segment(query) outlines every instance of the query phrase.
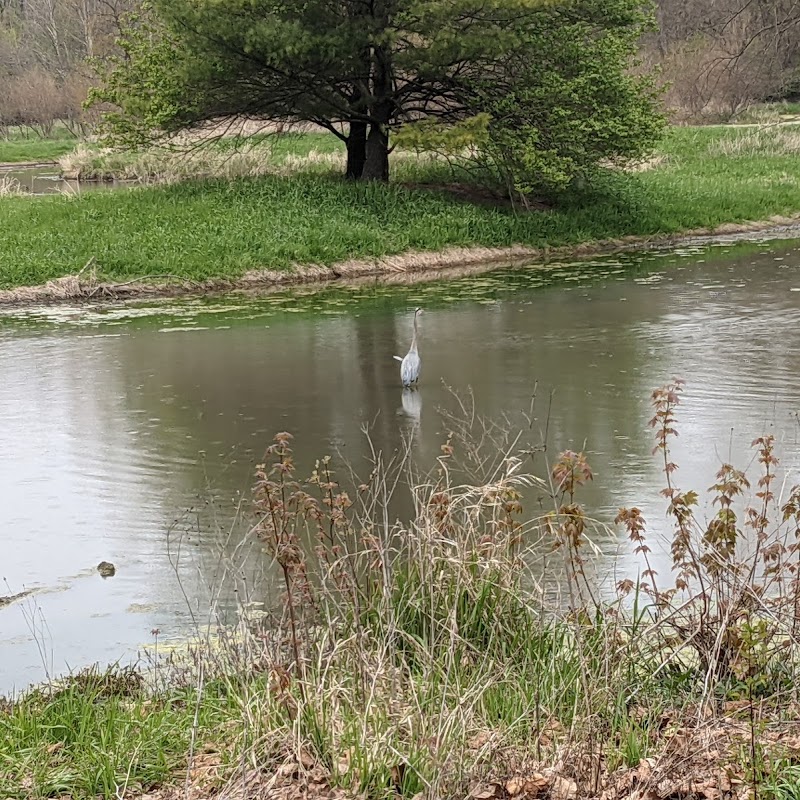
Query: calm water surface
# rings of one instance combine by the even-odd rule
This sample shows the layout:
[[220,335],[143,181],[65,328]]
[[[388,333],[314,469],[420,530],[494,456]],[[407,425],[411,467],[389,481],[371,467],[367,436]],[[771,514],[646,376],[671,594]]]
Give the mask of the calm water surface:
[[21,189],[25,192],[39,195],[46,194],[81,194],[82,192],[121,188],[130,184],[122,181],[86,181],[68,180],[60,177],[58,166],[50,164],[41,165],[0,166],[0,180],[6,178],[17,181]]
[[[651,453],[649,392],[676,373],[688,381],[676,453],[681,487],[707,488],[722,458],[750,466],[750,440],[767,431],[777,435],[786,480],[796,479],[800,463],[800,243],[775,242],[711,247],[511,270],[409,287],[370,285],[325,291],[92,308],[41,308],[0,314],[0,531],[0,596],[35,588],[35,594],[0,610],[0,694],[74,667],[132,658],[157,628],[161,639],[178,637],[236,605],[236,598],[259,599],[267,582],[265,560],[236,517],[236,505],[248,496],[254,466],[275,431],[290,430],[302,472],[319,456],[336,452],[367,472],[362,426],[369,423],[376,446],[392,453],[412,434],[414,457],[423,468],[433,463],[445,434],[439,408],[453,408],[451,390],[463,396],[471,390],[481,415],[521,417],[537,393],[531,437],[546,435],[550,453],[569,448],[586,450],[596,476],[583,498],[598,519],[610,522],[620,505],[640,505],[654,530],[665,530],[659,463]],[[425,308],[421,323],[422,384],[416,395],[402,392],[393,355],[407,351],[413,307]],[[622,531],[598,538],[600,585],[638,570]],[[101,559],[115,563],[117,575],[104,581],[94,569]],[[666,555],[655,555],[664,570]]]

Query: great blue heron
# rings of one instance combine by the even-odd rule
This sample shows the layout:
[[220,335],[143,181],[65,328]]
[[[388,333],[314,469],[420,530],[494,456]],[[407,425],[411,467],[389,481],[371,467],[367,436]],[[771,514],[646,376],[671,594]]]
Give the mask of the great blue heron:
[[418,334],[417,317],[422,312],[422,308],[415,308],[413,324],[413,336],[409,351],[404,358],[395,355],[394,358],[402,363],[400,370],[402,383],[404,387],[409,387],[417,384],[419,378],[421,363],[417,348],[417,338]]

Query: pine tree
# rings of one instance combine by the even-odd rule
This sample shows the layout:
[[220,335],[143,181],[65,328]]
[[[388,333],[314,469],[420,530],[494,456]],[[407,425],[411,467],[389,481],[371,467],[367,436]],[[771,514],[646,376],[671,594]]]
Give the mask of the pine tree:
[[[590,94],[602,83],[604,100],[625,95],[619,125],[634,124],[626,141],[632,155],[650,140],[653,127],[640,123],[657,117],[649,88],[626,73],[637,38],[647,22],[639,0],[389,0],[153,0],[149,11],[131,22],[122,41],[123,53],[106,71],[104,87],[95,97],[118,107],[108,118],[119,138],[146,138],[154,130],[173,132],[200,122],[227,116],[312,122],[330,130],[347,144],[347,177],[387,181],[392,131],[426,122],[449,125],[494,115],[526,113],[519,103],[548,97],[540,91],[526,90],[525,82],[537,85],[537,69],[566,79],[578,69],[585,79],[570,84],[570,91],[588,93],[584,100],[572,98],[570,123],[583,107],[588,115],[596,112]],[[551,31],[572,44],[561,57],[556,46],[541,50]],[[524,142],[535,149],[537,141],[560,141],[564,136],[535,136],[529,133]],[[519,102],[510,106],[499,101],[511,93]],[[625,92],[608,91],[608,85],[626,86]],[[593,85],[593,70],[605,71]],[[588,46],[583,49],[574,37],[582,37]]]

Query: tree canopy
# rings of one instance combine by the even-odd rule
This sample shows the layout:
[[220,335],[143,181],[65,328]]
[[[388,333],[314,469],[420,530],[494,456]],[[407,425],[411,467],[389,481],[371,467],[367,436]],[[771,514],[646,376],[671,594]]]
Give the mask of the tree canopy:
[[638,157],[655,141],[661,126],[650,79],[630,71],[638,40],[650,21],[639,0],[291,0],[153,0],[140,16],[132,17],[121,40],[122,55],[109,65],[98,98],[117,107],[108,118],[116,135],[128,140],[148,138],[155,131],[174,132],[221,116],[313,122],[332,131],[346,142],[348,177],[386,181],[393,131],[419,131],[418,143],[424,144],[426,127],[459,124],[475,131],[474,145],[512,176],[517,188],[562,185],[601,160]]

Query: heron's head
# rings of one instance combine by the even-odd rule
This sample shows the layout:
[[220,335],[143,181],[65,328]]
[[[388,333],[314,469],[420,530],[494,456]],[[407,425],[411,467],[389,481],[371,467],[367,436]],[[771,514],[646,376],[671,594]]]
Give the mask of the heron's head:
[[417,307],[415,310],[415,315],[421,314],[422,313],[422,309],[421,307]]

